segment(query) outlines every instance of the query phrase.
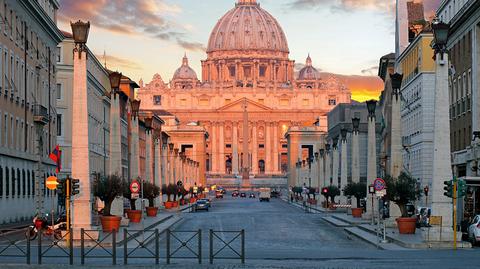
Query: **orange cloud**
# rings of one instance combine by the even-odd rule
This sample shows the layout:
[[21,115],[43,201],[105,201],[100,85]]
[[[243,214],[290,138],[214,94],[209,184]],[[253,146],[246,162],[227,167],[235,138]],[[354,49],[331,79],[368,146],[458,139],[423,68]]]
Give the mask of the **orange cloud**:
[[372,99],[378,99],[382,90],[384,89],[384,85],[382,80],[377,76],[370,76],[348,75],[343,75],[333,74],[351,90],[352,94],[352,98],[353,100],[361,102]]

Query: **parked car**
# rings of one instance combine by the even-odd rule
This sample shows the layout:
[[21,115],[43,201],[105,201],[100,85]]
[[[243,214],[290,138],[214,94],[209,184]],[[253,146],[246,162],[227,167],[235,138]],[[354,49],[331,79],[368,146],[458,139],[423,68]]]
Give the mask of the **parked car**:
[[271,197],[271,192],[270,188],[262,188],[258,191],[260,192],[259,197],[260,202],[265,201],[269,202],[269,201]]
[[276,198],[280,197],[280,193],[278,191],[274,190],[275,191],[271,191],[271,198]]
[[242,192],[241,194],[240,192],[240,197],[245,198],[246,197],[246,193]]
[[216,196],[214,197],[218,198],[216,199],[223,198],[223,193],[220,191],[216,191]]
[[210,207],[207,200],[200,199],[202,200],[198,200],[195,204],[195,211],[202,210],[204,210],[209,211],[209,207]]
[[480,243],[480,215],[476,215],[472,221],[468,229],[468,235],[469,241],[473,244],[471,245],[476,245]]
[[256,195],[254,193],[250,193],[249,198],[256,198]]
[[232,193],[232,197],[238,197],[239,195],[239,191],[238,190],[234,190]]
[[208,207],[211,207],[211,200],[208,198],[201,198],[203,199],[199,199],[206,202]]

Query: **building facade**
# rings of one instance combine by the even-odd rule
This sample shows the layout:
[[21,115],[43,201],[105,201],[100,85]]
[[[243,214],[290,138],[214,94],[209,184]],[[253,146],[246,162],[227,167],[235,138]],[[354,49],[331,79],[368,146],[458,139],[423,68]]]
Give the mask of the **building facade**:
[[4,98],[0,99],[0,210],[8,213],[0,216],[0,223],[18,222],[30,218],[37,213],[43,213],[46,207],[50,208],[51,201],[54,197],[54,193],[45,189],[44,182],[46,177],[55,173],[55,165],[47,157],[56,145],[56,132],[55,89],[56,47],[63,37],[56,25],[56,14],[59,3],[55,0],[42,1],[30,0],[21,1],[11,0],[0,0],[0,82],[1,94]]
[[[211,33],[207,49],[207,58],[203,61],[200,79],[189,65],[187,57],[183,57],[182,64],[169,83],[165,83],[159,74],[155,75],[151,81],[138,90],[138,98],[142,100],[141,108],[145,110],[166,110],[175,115],[181,123],[185,125],[193,122],[205,128],[209,134],[206,147],[208,177],[213,178],[233,177],[240,174],[241,168],[248,167],[251,177],[260,177],[283,176],[289,168],[287,159],[288,147],[285,134],[290,127],[310,126],[326,114],[339,103],[350,103],[351,92],[334,77],[323,77],[313,66],[311,57],[307,58],[305,67],[296,76],[294,70],[294,61],[289,58],[289,50],[286,36],[276,19],[266,11],[254,0],[238,0],[234,8],[226,13],[218,22]],[[248,132],[243,132],[244,114],[248,114]],[[243,163],[243,154],[248,154],[248,163]],[[244,152],[243,143],[247,143],[248,152]],[[248,133],[248,137],[244,137],[244,133]]]
[[453,175],[466,180],[468,187],[467,195],[459,204],[458,222],[469,219],[473,216],[480,213],[480,189],[478,185],[480,181],[478,166],[480,137],[476,137],[474,132],[480,131],[479,84],[478,76],[480,61],[480,55],[478,51],[480,44],[479,38],[480,34],[480,1],[461,1],[443,0],[437,12],[440,20],[450,25],[449,37],[447,46],[451,66],[450,71],[450,123]]
[[[415,37],[415,38],[396,60],[403,74],[403,80],[400,92],[402,97],[401,115],[402,127],[403,161],[404,170],[409,172],[413,177],[417,179],[422,188],[426,186],[432,189],[433,173],[433,168],[432,157],[433,153],[434,117],[435,77],[435,63],[432,58],[433,50],[430,46],[433,39],[433,34],[429,29],[425,29]],[[426,201],[421,198],[421,202]]]

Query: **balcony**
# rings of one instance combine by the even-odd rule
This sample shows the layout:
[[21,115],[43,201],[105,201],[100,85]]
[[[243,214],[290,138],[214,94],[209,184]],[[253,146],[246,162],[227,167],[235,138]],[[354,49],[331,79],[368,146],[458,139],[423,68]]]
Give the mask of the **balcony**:
[[47,108],[41,105],[36,104],[36,105],[33,106],[33,110],[34,122],[40,124],[44,125],[48,123],[49,121],[49,117]]

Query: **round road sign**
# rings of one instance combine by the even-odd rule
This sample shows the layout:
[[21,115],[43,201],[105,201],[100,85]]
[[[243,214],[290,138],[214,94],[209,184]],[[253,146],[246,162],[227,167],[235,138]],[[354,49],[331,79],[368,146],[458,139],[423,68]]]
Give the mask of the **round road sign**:
[[46,179],[46,183],[45,183],[47,188],[50,190],[54,190],[56,189],[58,184],[57,179],[57,177],[53,176],[51,176]]
[[373,186],[374,184],[375,191],[381,191],[385,189],[386,184],[384,180],[380,178],[376,178],[378,179],[375,179]]
[[140,184],[137,180],[133,180],[130,185],[130,191],[133,193],[139,193],[140,189]]

